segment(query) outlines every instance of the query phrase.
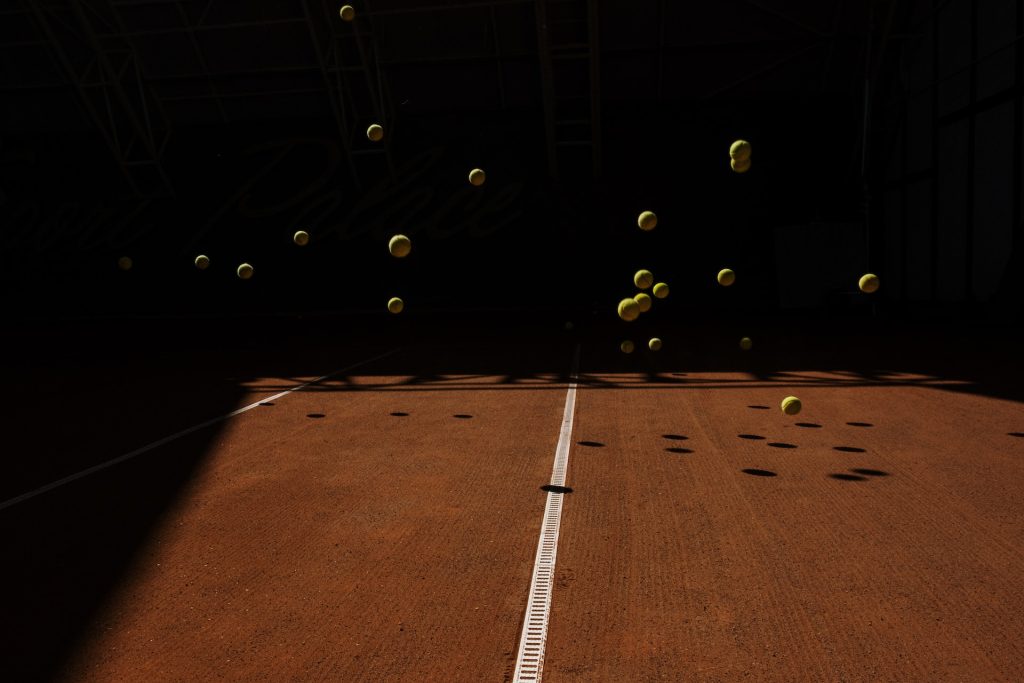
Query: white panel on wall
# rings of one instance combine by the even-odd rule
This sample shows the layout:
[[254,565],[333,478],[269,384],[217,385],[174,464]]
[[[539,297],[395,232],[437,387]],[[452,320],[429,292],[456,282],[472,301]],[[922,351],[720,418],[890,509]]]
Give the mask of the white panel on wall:
[[936,295],[939,301],[963,301],[966,296],[966,263],[965,246],[967,215],[968,122],[964,120],[940,129],[939,143],[938,207],[937,280]]
[[931,202],[930,181],[926,180],[914,183],[906,188],[908,245],[907,261],[908,299],[912,301],[925,301],[930,299],[931,247]]
[[1013,210],[1012,166],[1013,162],[1013,104],[1005,104],[977,116],[976,147],[974,226],[974,294],[983,302],[993,295],[998,287],[1012,248]]

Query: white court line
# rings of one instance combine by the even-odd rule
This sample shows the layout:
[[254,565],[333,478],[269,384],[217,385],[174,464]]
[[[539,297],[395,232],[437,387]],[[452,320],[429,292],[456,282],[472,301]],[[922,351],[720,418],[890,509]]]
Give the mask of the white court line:
[[[551,602],[563,493],[549,491],[536,556],[515,670],[513,679],[514,683],[538,683],[541,677]],[[576,346],[559,439],[556,449],[551,484],[560,487],[564,486],[572,432],[580,352],[580,346]]]
[[396,353],[400,349],[394,349],[383,354],[356,363],[274,395],[228,413],[193,426],[125,454],[63,478],[34,490],[0,503],[0,511],[69,483],[103,470],[202,429],[255,408],[262,403],[275,400],[336,375]]

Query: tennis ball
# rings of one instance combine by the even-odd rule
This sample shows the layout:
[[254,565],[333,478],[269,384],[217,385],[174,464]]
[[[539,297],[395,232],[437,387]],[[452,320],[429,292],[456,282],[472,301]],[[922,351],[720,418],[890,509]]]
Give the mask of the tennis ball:
[[239,265],[236,272],[238,277],[244,280],[250,279],[253,274],[253,266],[247,263],[243,263]]
[[310,237],[308,233],[304,231],[300,230],[294,234],[293,239],[294,243],[300,246],[305,246],[309,241]]
[[739,345],[742,350],[750,350],[752,347],[752,340],[748,337],[743,337],[740,341]]
[[398,258],[402,258],[408,255],[411,250],[411,241],[407,236],[399,234],[394,236],[390,239],[388,247],[391,254]]
[[342,20],[349,22],[353,21],[355,16],[355,9],[350,5],[343,5],[340,9],[339,14]]
[[734,160],[741,161],[750,160],[752,149],[750,143],[744,140],[737,140],[731,144],[729,155]]
[[802,404],[799,398],[792,396],[788,396],[782,401],[781,406],[782,412],[787,415],[793,416],[799,413],[802,408]]
[[878,290],[880,284],[878,276],[869,273],[862,276],[859,281],[859,286],[860,290],[866,293],[872,293]]
[[475,186],[483,185],[486,179],[486,175],[484,171],[478,168],[473,168],[469,174],[468,178],[470,183]]
[[626,340],[620,343],[620,350],[626,354],[630,354],[634,351],[635,347],[634,343],[630,340]]
[[669,294],[669,286],[665,283],[656,283],[652,291],[655,297],[661,299],[666,298]]
[[745,173],[750,169],[751,165],[751,161],[749,158],[744,160],[734,159],[730,161],[731,168],[737,173]]
[[388,309],[391,313],[396,314],[400,313],[404,308],[404,304],[403,300],[397,297],[394,297],[389,300],[387,305]]
[[655,228],[657,224],[657,217],[652,211],[643,211],[638,218],[638,227],[645,231],[649,231]]
[[723,286],[731,286],[735,281],[735,273],[730,269],[722,269],[717,276],[718,283]]
[[619,317],[626,321],[634,321],[640,316],[640,307],[636,300],[632,298],[626,298],[621,300],[618,306],[618,313]]
[[205,255],[198,255],[195,259],[195,265],[198,269],[203,270],[207,269],[210,263],[210,259]]
[[639,307],[641,314],[649,311],[652,305],[652,299],[648,294],[640,292],[633,297]]
[[378,124],[371,124],[368,128],[366,132],[368,139],[374,142],[378,142],[383,138],[384,134],[383,128]]
[[634,276],[634,284],[641,290],[649,288],[654,283],[653,274],[647,270],[641,269],[636,272]]
[[126,256],[123,256],[118,259],[118,267],[122,270],[126,271],[132,269],[133,262],[131,258]]
[[662,340],[656,337],[649,340],[648,344],[650,351],[659,351],[662,347]]

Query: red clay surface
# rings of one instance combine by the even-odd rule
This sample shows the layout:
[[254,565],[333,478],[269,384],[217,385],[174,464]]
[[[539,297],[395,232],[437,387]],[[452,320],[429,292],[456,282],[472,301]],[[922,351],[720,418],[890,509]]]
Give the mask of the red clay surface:
[[[799,350],[802,363],[780,346],[724,362],[667,333],[665,352],[628,358],[585,342],[557,561],[544,681],[666,680],[1013,681],[1024,666],[1024,443],[1018,377],[986,362],[985,349],[968,365],[951,365],[952,342],[928,361],[898,353],[883,359],[850,349],[824,357],[812,343]],[[3,585],[15,633],[4,642],[2,666],[19,680],[502,681],[511,678],[560,421],[572,345],[566,337],[531,344],[482,335],[471,342],[436,344],[410,338],[400,354],[281,399],[0,513],[0,529],[12,548]],[[26,397],[14,412],[25,434],[43,416],[76,429],[53,430],[17,472],[18,493],[228,411],[387,349],[376,341],[348,347],[323,343],[269,345],[234,354],[183,352],[146,371],[142,357],[125,367],[68,368],[50,392]],[[795,418],[782,415],[777,404],[789,393],[801,397],[805,410]]]

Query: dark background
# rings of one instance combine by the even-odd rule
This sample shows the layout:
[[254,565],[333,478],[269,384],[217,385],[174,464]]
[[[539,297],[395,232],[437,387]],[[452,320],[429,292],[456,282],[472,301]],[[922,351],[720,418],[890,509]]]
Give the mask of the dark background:
[[[1021,231],[1021,3],[1015,0],[928,2],[593,2],[356,2],[357,21],[341,22],[334,3],[207,0],[7,0],[3,12],[3,134],[0,138],[0,215],[3,305],[11,317],[167,316],[382,312],[389,296],[403,296],[408,312],[497,310],[572,315],[613,313],[616,301],[632,293],[631,273],[644,266],[673,287],[663,308],[683,317],[734,313],[1015,318],[1024,297],[1015,283]],[[753,170],[740,176],[728,168],[728,146],[737,137],[753,142]],[[386,240],[397,231],[413,238],[413,254],[402,262],[387,255]],[[857,278],[868,270],[880,274],[883,289],[871,298],[856,291]],[[636,229],[636,215],[647,208],[658,212],[660,226],[649,234]],[[738,271],[737,285],[724,291],[713,279],[722,266]],[[368,143],[364,128],[377,120],[386,126],[385,143]],[[465,175],[477,165],[489,173],[484,187],[470,187]],[[243,283],[233,273],[243,260],[255,265],[255,277]],[[289,241],[297,228],[311,232],[312,244],[300,249]],[[211,256],[212,268],[200,273],[191,263],[199,252]],[[121,254],[134,258],[131,272],[116,269]]]

